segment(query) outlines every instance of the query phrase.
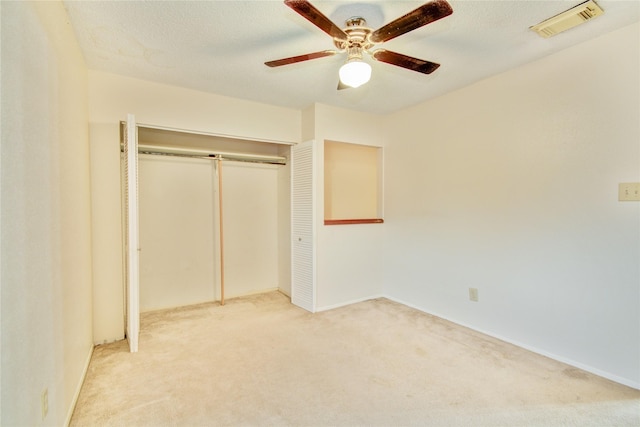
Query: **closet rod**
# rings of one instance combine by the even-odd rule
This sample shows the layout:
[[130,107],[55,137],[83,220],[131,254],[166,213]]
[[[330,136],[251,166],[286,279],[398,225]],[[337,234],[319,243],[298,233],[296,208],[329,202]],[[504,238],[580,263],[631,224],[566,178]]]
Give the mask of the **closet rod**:
[[138,152],[144,154],[173,155],[187,157],[212,158],[216,158],[224,160],[229,160],[262,163],[277,164],[282,165],[286,164],[286,157],[278,156],[256,154],[234,153],[200,149],[184,148],[138,144]]

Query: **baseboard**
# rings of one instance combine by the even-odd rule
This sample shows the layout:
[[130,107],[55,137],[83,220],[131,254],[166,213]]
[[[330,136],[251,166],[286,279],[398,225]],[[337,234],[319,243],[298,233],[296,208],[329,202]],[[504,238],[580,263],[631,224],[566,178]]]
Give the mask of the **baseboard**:
[[289,298],[291,298],[290,292],[288,292],[281,288],[276,289],[282,294],[288,297]]
[[89,352],[87,359],[86,359],[81,377],[75,392],[69,409],[65,421],[65,427],[68,427],[69,425],[74,411],[83,385],[86,377],[95,346],[92,345]]
[[334,309],[342,307],[361,302],[382,297],[387,298],[385,295],[375,295],[371,296],[368,296],[357,299],[326,306],[320,307],[316,307],[316,312],[320,312]]
[[[245,293],[235,294],[231,294],[225,295],[225,300],[250,296],[268,293],[278,291],[282,292],[281,289],[277,288],[278,287],[275,287],[271,288],[260,289],[249,291]],[[215,301],[220,301],[219,299]]]
[[483,330],[473,326],[424,309],[413,304],[391,297],[387,295],[383,295],[382,297],[417,310],[437,317],[472,330],[497,339],[535,353],[593,374],[623,385],[640,390],[640,382],[636,382],[584,364],[556,354],[510,339],[488,331]]

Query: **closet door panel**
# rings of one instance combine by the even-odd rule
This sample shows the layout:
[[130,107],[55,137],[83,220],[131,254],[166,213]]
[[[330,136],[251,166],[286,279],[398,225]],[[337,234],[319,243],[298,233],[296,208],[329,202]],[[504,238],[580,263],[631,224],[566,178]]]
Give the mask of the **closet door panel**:
[[223,210],[225,293],[226,298],[278,289],[278,166],[263,164],[223,161],[222,174],[222,202]]
[[141,311],[146,311],[193,304],[215,300],[216,272],[214,216],[214,170],[212,161],[208,160],[164,156],[140,155],[140,188],[140,299]]
[[316,273],[314,233],[315,221],[314,211],[315,207],[314,198],[315,174],[314,141],[308,141],[292,147],[291,219],[291,233],[292,237],[291,256],[291,299],[292,303],[311,312],[315,312],[316,290]]
[[126,333],[129,346],[131,352],[138,352],[140,321],[139,286],[139,193],[138,180],[139,176],[137,127],[134,114],[128,114],[124,125],[122,142],[124,150],[123,163],[123,169],[124,234],[124,255],[126,298]]

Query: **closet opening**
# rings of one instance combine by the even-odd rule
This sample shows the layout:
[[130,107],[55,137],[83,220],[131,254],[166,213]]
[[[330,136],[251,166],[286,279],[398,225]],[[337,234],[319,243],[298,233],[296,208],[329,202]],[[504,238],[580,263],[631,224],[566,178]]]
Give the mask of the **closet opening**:
[[279,290],[291,296],[290,189],[290,144],[194,133],[139,125],[138,130],[139,279],[139,298],[140,312],[144,312],[215,301],[257,293]]

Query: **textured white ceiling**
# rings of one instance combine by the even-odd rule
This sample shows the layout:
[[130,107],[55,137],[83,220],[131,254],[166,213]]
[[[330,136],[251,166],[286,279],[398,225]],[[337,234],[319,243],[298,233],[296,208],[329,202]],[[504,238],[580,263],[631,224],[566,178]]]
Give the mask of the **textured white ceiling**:
[[[389,113],[418,103],[638,21],[640,4],[637,0],[600,0],[596,2],[606,11],[604,15],[550,39],[543,39],[530,30],[530,26],[583,2],[577,1],[496,0],[490,1],[450,1],[454,11],[452,15],[383,44],[386,49],[442,64],[432,75],[425,75],[369,59],[373,69],[371,81],[360,88],[337,91],[338,69],[347,56],[337,55],[276,68],[265,67],[265,61],[334,48],[332,39],[280,1],[271,0],[251,1],[63,1],[89,68],[244,99],[299,109],[317,102],[366,112]],[[312,1],[314,5],[340,27],[352,16],[363,16],[373,30],[421,5],[426,1],[402,1],[354,0],[350,1]]]

